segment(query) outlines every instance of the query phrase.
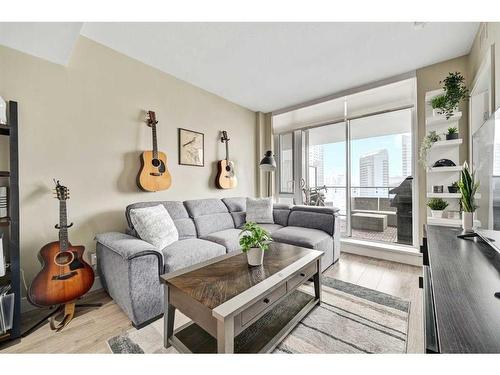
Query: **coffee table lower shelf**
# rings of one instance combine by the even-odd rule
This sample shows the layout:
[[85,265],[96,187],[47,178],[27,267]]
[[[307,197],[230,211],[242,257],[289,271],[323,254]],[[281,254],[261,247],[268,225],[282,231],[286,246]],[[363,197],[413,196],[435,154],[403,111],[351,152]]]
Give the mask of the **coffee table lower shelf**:
[[[235,353],[262,353],[271,352],[293,329],[319,302],[315,297],[302,291],[296,290],[286,297],[258,320],[243,331],[235,338],[234,345]],[[182,353],[217,353],[217,340],[205,331],[194,322],[190,322],[176,330],[170,340],[170,342],[175,349]]]

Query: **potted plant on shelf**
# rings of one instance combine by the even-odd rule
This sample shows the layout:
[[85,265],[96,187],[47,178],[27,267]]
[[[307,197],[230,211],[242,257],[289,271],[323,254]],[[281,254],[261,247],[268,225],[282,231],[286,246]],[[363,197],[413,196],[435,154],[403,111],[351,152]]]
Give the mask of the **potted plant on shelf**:
[[458,182],[456,181],[454,182],[449,186],[448,187],[448,192],[451,193],[457,193],[459,189],[458,184]]
[[468,90],[465,84],[465,79],[463,75],[457,71],[453,73],[449,73],[447,77],[441,82],[443,85],[445,100],[444,106],[440,108],[447,119],[453,116],[453,114],[458,108],[459,103],[463,100],[469,99]]
[[425,136],[420,147],[419,158],[420,163],[425,167],[427,166],[427,158],[428,152],[431,148],[433,144],[441,139],[439,135],[435,131],[431,131],[427,136]]
[[475,204],[475,194],[479,186],[479,181],[475,181],[475,174],[470,172],[467,162],[465,162],[462,170],[460,175],[460,179],[458,182],[458,186],[461,194],[460,203],[462,210],[462,226],[465,231],[471,231],[473,227],[474,213],[477,207]]
[[431,210],[431,216],[434,218],[441,218],[443,217],[443,213],[446,208],[449,204],[441,198],[432,198],[428,201],[427,205]]
[[433,109],[433,116],[435,116],[440,115],[444,113],[444,109],[446,106],[446,97],[443,93],[442,95],[435,96],[435,97],[431,99],[431,105]]
[[448,132],[446,135],[446,140],[453,140],[458,139],[458,129],[455,127],[450,127],[448,128]]
[[249,266],[259,266],[263,264],[263,260],[264,252],[269,248],[269,244],[272,240],[271,236],[266,230],[255,223],[251,222],[247,222],[243,227],[240,236],[239,243],[243,252],[246,253]]

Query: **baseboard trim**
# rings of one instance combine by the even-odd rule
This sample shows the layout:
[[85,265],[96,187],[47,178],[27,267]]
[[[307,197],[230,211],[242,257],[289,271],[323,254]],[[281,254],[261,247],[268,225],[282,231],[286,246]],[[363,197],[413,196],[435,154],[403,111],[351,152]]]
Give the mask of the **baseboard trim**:
[[[38,309],[38,307],[31,304],[26,297],[22,297],[21,300],[21,313],[24,313]],[[96,276],[92,287],[89,292],[89,293],[103,289],[103,287],[99,276]]]
[[423,261],[422,254],[415,249],[410,248],[404,249],[393,246],[382,244],[377,244],[363,243],[363,241],[343,240],[341,242],[341,252],[344,252],[369,257],[385,260],[416,266],[423,266]]

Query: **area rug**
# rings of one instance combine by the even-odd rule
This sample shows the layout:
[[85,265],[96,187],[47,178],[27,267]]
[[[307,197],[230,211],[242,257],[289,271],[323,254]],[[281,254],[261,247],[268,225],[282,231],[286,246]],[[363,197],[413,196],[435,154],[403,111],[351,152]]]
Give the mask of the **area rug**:
[[[314,308],[272,352],[277,353],[406,353],[407,342],[408,319],[410,308],[410,302],[391,295],[335,279],[323,275],[323,300],[321,305]],[[163,319],[160,319],[139,330],[132,329],[122,335],[116,336],[108,340],[108,345],[112,353],[178,353],[174,348],[164,349],[163,344]],[[190,320],[176,311],[175,324],[176,328]],[[312,284],[307,284],[301,287],[301,291],[312,294]],[[271,313],[280,314],[279,306]]]

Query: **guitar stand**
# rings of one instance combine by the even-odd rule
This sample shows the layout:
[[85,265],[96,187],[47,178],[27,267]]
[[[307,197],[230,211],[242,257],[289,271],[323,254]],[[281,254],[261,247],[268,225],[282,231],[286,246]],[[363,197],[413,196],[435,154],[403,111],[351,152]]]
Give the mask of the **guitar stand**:
[[[63,305],[60,305],[55,308],[46,316],[39,321],[25,332],[21,334],[21,337],[26,337],[34,331],[39,327],[49,321],[50,327],[54,331],[59,332],[70,323],[74,316],[75,308],[93,308],[100,307],[104,304],[100,303],[95,303],[77,304],[73,301]],[[64,314],[63,319],[59,322],[57,322],[54,316],[63,312],[64,310]]]

